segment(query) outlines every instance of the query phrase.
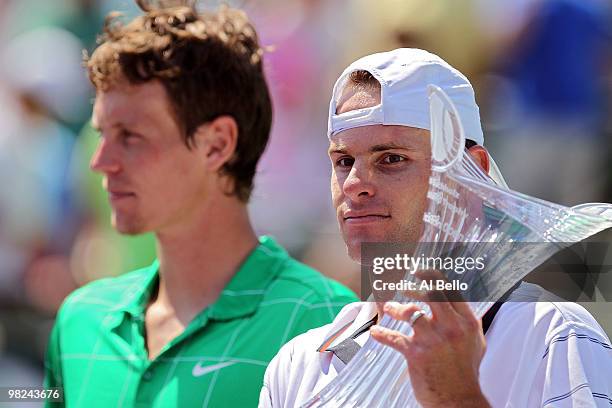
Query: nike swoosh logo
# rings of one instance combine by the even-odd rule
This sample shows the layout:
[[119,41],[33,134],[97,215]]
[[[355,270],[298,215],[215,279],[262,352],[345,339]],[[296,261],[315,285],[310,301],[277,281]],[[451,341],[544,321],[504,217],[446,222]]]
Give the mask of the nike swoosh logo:
[[198,363],[193,367],[192,373],[194,377],[199,377],[207,374],[211,372],[216,371],[231,365],[232,365],[238,362],[234,361],[229,361],[227,362],[219,363],[214,365],[202,366]]

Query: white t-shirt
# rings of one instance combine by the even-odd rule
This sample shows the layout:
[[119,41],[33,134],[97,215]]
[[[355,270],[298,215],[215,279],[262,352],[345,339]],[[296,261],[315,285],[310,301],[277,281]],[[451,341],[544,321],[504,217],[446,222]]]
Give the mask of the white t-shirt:
[[[604,331],[590,314],[579,305],[567,302],[531,301],[543,298],[538,286],[523,283],[511,296],[509,302],[503,304],[486,334],[487,347],[480,369],[480,386],[492,407],[612,407],[612,346]],[[259,407],[299,407],[331,381],[346,365],[331,352],[317,352],[317,348],[327,339],[345,325],[350,324],[332,344],[338,344],[377,314],[374,302],[351,303],[344,307],[332,323],[309,331],[295,338],[281,348],[266,370],[259,403]],[[355,339],[362,346],[369,336],[368,331]]]

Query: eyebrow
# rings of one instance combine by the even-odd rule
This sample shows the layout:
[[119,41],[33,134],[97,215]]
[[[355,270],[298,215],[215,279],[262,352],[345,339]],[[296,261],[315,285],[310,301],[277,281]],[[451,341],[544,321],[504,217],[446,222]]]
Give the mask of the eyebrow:
[[[385,151],[397,149],[408,150],[416,150],[413,148],[393,143],[383,143],[385,144],[380,144],[372,146],[367,150],[371,153],[373,153]],[[329,150],[329,154],[337,153],[340,154],[346,154],[348,150],[345,145],[340,145],[332,150]]]
[[414,150],[409,147],[404,146],[393,143],[384,143],[386,144],[381,144],[372,146],[369,150],[371,153],[384,151],[396,149],[410,150]]
[[[108,127],[112,129],[115,128],[122,128],[127,129],[128,127],[122,122],[117,122],[113,124]],[[92,119],[91,122],[91,126],[95,131],[102,132],[102,127],[96,122]]]

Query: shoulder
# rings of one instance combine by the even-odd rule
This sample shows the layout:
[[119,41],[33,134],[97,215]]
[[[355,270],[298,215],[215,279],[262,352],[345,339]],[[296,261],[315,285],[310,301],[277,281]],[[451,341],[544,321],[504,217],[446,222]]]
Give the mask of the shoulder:
[[314,301],[318,300],[322,301],[331,299],[345,301],[343,305],[347,303],[346,301],[352,302],[357,300],[356,294],[345,286],[334,280],[323,275],[319,272],[308,266],[290,257],[284,261],[273,285],[270,289],[270,295],[282,293],[291,293],[298,294]]
[[571,327],[594,333],[603,338],[607,339],[605,332],[592,315],[582,306],[578,304],[564,301],[536,285],[523,283],[516,292],[511,296],[510,301],[504,304],[494,322],[496,326],[512,327],[526,334],[534,333],[540,336],[544,335],[544,339],[547,340],[561,329]]
[[333,322],[317,328],[311,329],[295,337],[284,345],[280,349],[268,366],[265,373],[263,385],[260,397],[260,406],[265,407],[292,406],[298,406],[309,398],[313,392],[336,375],[335,370],[330,366],[331,356],[327,353],[319,353],[317,349],[333,331],[337,330],[348,310],[355,309],[359,303],[353,303],[344,307]]
[[[260,252],[266,261],[261,264],[274,267],[272,274],[274,278],[267,287],[265,295],[266,299],[283,298],[298,298],[305,306],[321,302],[335,302],[340,306],[358,299],[354,292],[338,282],[323,275],[319,272],[295,259],[280,245],[271,237],[263,235],[260,239],[261,245],[259,246]],[[270,258],[274,262],[269,262]]]
[[309,330],[295,337],[285,344],[281,348],[270,364],[270,366],[275,366],[274,369],[270,369],[270,376],[275,371],[282,375],[285,373],[303,372],[303,368],[316,360],[318,356],[317,348],[321,345],[327,335],[334,326],[333,322],[328,324],[315,328]]
[[607,355],[612,351],[609,338],[594,317],[583,307],[577,303],[549,300],[537,300],[535,301],[511,301],[504,304],[500,309],[487,335],[487,341],[492,349],[513,350],[519,354],[530,353],[541,358],[547,357],[552,349],[564,342],[571,341],[577,349],[595,347],[595,351],[602,352]]
[[84,314],[94,314],[99,313],[104,315],[131,300],[134,294],[145,285],[151,277],[151,266],[132,271],[117,277],[102,278],[91,282],[73,291],[64,301],[58,313],[58,321],[60,322],[70,316]]
[[294,371],[302,372],[301,368],[312,363],[318,363],[319,352],[317,350],[328,337],[343,326],[355,319],[365,302],[353,302],[344,306],[335,317],[333,321],[320,327],[310,329],[294,338],[282,346],[270,365],[268,369],[270,375],[274,374],[274,371],[278,371],[282,374]]
[[[517,406],[548,406],[552,402],[558,407],[596,406],[609,400],[612,392],[611,384],[608,380],[612,374],[612,348],[608,336],[592,315],[583,307],[575,303],[550,300],[546,297],[530,301],[521,298],[518,302],[508,301],[500,309],[487,335],[487,351],[481,365],[481,371],[489,397],[500,402],[506,398],[511,398]],[[500,383],[513,384],[509,387],[499,388]],[[537,289],[532,286],[529,290]]]
[[273,282],[271,282],[265,293],[261,304],[269,314],[274,313],[269,318],[276,321],[285,326],[285,332],[282,343],[313,328],[332,322],[340,310],[346,305],[358,300],[355,294],[349,289],[337,282],[325,277],[311,268],[291,258],[287,258]]
[[309,330],[297,336],[281,347],[279,351],[269,364],[265,372],[259,402],[259,407],[273,407],[296,406],[299,399],[311,393],[321,374],[319,364],[317,348],[332,324]]

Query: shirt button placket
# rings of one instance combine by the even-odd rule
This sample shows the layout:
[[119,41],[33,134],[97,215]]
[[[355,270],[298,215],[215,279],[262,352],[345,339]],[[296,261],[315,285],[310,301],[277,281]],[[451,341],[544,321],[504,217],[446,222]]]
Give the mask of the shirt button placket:
[[151,381],[154,376],[154,369],[151,365],[147,364],[143,369],[144,371],[141,375],[136,398],[136,405],[149,406],[152,404],[153,393]]

